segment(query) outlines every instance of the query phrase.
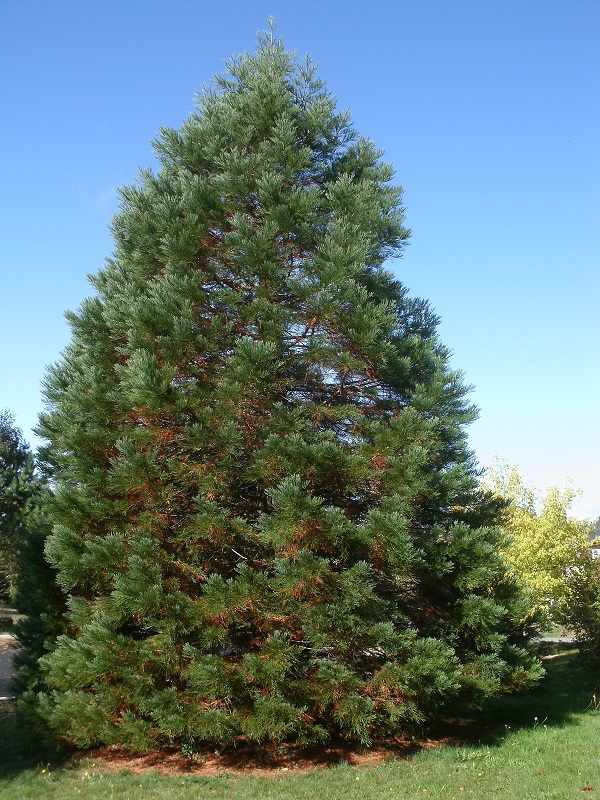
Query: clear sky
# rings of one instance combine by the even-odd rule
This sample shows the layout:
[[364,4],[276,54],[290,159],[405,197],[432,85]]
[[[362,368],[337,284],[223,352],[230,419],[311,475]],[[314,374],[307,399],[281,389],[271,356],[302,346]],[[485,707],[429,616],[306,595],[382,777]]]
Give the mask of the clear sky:
[[572,481],[583,493],[573,506],[576,516],[600,516],[600,0],[218,0],[0,0],[1,137],[0,160],[0,408],[11,408],[28,441],[38,444],[31,430],[42,407],[40,388],[46,365],[57,360],[70,335],[62,314],[92,292],[85,275],[96,271],[113,249],[107,225],[117,209],[117,187],[134,181],[138,168],[155,165],[150,141],[162,125],[178,126],[192,110],[195,90],[211,80],[231,53],[254,49],[256,30],[263,29],[272,14],[288,48],[312,54],[340,107],[351,109],[355,126],[384,150],[404,188],[408,223],[414,234],[403,258],[390,266],[413,293],[428,299],[442,319],[439,335],[454,353],[454,365],[464,371],[482,415],[471,427],[471,442],[483,467],[497,455],[519,465],[527,480],[540,488]]

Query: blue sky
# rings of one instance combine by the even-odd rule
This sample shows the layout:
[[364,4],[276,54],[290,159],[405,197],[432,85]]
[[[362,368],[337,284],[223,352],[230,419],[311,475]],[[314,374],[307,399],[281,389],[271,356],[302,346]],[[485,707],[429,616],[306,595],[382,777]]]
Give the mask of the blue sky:
[[402,259],[389,265],[414,294],[428,299],[441,317],[440,337],[454,352],[454,365],[464,371],[482,415],[471,427],[471,442],[483,467],[497,456],[519,465],[527,480],[541,488],[571,481],[583,491],[573,508],[578,517],[600,516],[600,147],[600,2],[596,0],[302,0],[118,0],[1,0],[0,5],[0,74],[2,126],[0,217],[0,409],[10,407],[29,442],[38,444],[31,431],[42,405],[40,386],[46,365],[57,360],[70,335],[62,314],[92,292],[85,275],[96,271],[113,249],[107,225],[117,209],[117,187],[134,181],[138,168],[155,165],[150,141],[162,125],[178,126],[193,109],[194,92],[224,68],[223,62],[231,53],[254,49],[256,33],[272,14],[288,48],[312,54],[340,107],[351,109],[355,126],[384,150],[405,189],[407,223],[414,235]]

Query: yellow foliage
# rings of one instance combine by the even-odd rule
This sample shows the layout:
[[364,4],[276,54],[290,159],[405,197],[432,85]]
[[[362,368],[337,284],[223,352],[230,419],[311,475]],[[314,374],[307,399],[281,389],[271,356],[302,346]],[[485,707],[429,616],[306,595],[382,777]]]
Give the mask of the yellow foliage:
[[589,542],[590,523],[569,517],[569,510],[577,493],[570,485],[563,489],[551,487],[538,503],[537,492],[526,485],[516,467],[497,461],[494,467],[488,470],[485,477],[486,487],[510,502],[505,512],[504,525],[507,536],[503,554],[515,577],[522,585],[531,602],[535,612],[541,615],[544,621],[560,623],[568,618],[569,606],[578,583],[591,568],[591,554]]

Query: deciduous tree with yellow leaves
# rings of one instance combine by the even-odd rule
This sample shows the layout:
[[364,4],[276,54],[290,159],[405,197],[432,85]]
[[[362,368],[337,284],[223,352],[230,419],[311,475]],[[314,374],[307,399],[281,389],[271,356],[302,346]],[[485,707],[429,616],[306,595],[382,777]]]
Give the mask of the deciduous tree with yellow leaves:
[[532,613],[536,615],[544,628],[557,623],[572,626],[574,609],[582,583],[588,584],[593,566],[589,543],[590,523],[576,519],[570,515],[571,505],[578,492],[570,484],[564,488],[550,487],[541,498],[538,491],[526,485],[516,466],[512,466],[504,461],[497,461],[486,473],[485,482],[492,491],[508,501],[503,522],[508,535],[503,546],[503,554],[515,577],[522,585],[532,604]]

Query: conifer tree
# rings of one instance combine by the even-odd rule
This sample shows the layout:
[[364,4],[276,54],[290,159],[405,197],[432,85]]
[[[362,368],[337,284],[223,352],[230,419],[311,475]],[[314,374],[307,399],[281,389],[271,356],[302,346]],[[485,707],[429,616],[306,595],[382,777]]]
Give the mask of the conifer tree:
[[32,717],[36,716],[33,708],[36,695],[43,686],[43,678],[38,666],[38,659],[52,649],[57,636],[63,631],[64,598],[56,581],[56,572],[44,557],[44,545],[50,529],[44,509],[50,491],[43,477],[36,468],[35,458],[21,431],[15,426],[13,415],[7,410],[0,413],[0,590],[0,596],[13,603],[22,616],[12,630],[20,643],[13,660],[17,671],[15,687],[20,697],[22,708],[31,707]]
[[21,432],[14,424],[14,417],[7,409],[0,413],[0,598],[6,601],[12,601],[18,568],[18,554],[38,498],[40,487],[35,473],[33,456]]
[[47,552],[68,598],[68,630],[43,660],[48,688],[39,703],[50,725],[80,746],[115,742],[139,750],[175,743],[189,751],[206,741],[224,743],[242,739],[316,741],[340,734],[363,742],[422,719],[451,699],[471,700],[527,684],[540,674],[521,647],[521,602],[497,553],[496,504],[479,489],[474,458],[466,445],[465,425],[476,415],[436,333],[437,320],[425,301],[412,299],[383,263],[400,253],[409,234],[392,169],[339,111],[308,59],[303,63],[266,35],[254,54],[233,58],[180,130],[164,129],[155,145],[162,166],[122,190],[122,209],[113,221],[114,255],[92,280],[98,292],[69,317],[73,340],[46,379],[47,410],[39,422],[55,487]]

